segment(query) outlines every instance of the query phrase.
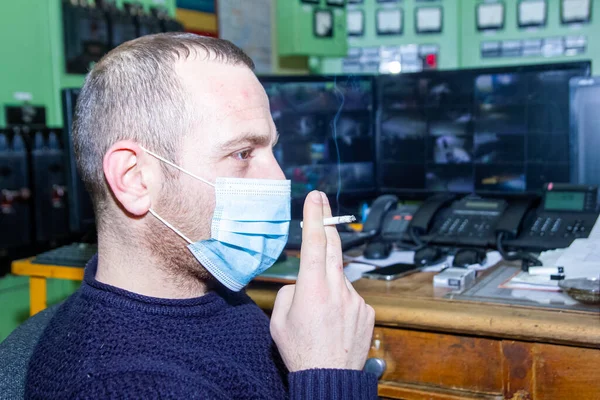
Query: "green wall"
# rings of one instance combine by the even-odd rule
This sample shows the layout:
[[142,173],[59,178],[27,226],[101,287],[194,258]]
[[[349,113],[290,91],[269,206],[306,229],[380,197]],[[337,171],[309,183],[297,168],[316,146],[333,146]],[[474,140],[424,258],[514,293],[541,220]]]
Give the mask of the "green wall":
[[[0,5],[0,34],[3,39],[1,47],[3,51],[0,67],[0,128],[5,126],[4,104],[23,104],[14,97],[15,92],[23,92],[31,94],[31,104],[47,106],[47,121],[50,126],[62,126],[60,92],[61,88],[79,87],[83,84],[84,75],[66,74],[64,63],[61,0],[1,0]],[[147,8],[154,5],[165,5],[173,17],[175,14],[175,0],[145,0],[141,1]],[[117,5],[121,6],[124,0],[117,0]]]

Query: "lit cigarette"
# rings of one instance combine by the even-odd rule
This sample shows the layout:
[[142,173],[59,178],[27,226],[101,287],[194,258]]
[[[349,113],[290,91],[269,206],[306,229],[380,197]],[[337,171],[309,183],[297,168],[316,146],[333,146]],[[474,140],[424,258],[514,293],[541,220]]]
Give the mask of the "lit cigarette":
[[[356,217],[353,215],[347,215],[345,216],[332,217],[324,218],[323,221],[323,225],[326,226],[334,225],[351,223],[356,221]],[[303,225],[303,221],[300,222],[300,226],[302,229]]]

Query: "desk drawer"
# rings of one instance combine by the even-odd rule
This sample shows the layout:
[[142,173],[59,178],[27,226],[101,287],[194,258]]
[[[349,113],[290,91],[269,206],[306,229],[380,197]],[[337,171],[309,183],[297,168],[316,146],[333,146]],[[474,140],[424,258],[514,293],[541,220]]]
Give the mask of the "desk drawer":
[[446,399],[507,399],[516,400],[559,399],[596,400],[600,398],[600,349],[582,348],[549,344],[501,340],[382,327],[376,327],[369,357],[385,360],[386,368],[380,379],[379,394],[384,398],[441,400]]
[[[374,334],[370,356],[386,360],[386,369],[380,381],[384,387],[386,382],[398,384],[417,394],[421,389],[432,394],[441,391],[452,397],[436,396],[431,398],[471,398],[478,397],[501,398],[503,386],[502,371],[502,351],[500,341],[462,336],[388,328],[376,327]],[[379,393],[383,396],[389,396],[393,391],[391,386],[386,393]],[[411,397],[405,398],[421,398],[421,396]]]

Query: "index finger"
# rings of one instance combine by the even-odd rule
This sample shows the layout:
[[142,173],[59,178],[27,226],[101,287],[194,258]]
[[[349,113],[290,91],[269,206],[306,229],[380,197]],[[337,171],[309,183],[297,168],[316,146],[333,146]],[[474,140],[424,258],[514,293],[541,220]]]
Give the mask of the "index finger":
[[304,208],[301,251],[300,260],[300,268],[296,284],[296,290],[301,291],[308,287],[313,287],[320,284],[325,281],[326,271],[325,272],[327,239],[323,223],[323,201],[320,191],[312,191],[307,197],[304,204]]

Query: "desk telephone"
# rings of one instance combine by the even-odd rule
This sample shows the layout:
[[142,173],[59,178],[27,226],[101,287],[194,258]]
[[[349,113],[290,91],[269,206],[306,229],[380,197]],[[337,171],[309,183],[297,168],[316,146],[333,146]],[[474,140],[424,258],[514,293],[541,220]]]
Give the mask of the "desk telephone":
[[[435,195],[420,205],[398,205],[398,198],[393,195],[382,195],[373,202],[361,232],[340,232],[343,251],[358,246],[376,238],[389,242],[411,242],[422,248],[428,244],[446,246],[473,247],[497,247],[500,240],[505,248],[532,251],[539,251],[568,247],[575,238],[587,238],[598,217],[596,186],[549,183],[544,188],[543,195],[509,199],[480,197],[472,195],[462,197],[452,194]],[[301,231],[298,221],[292,221],[287,249],[300,249]]]
[[408,230],[402,235],[404,240],[413,242],[419,245],[426,243],[441,245],[492,247],[496,245],[499,234],[506,248],[511,248],[538,251],[568,247],[574,239],[587,237],[598,217],[597,205],[597,187],[593,186],[561,184],[546,184],[542,197],[535,196],[513,199],[485,198],[474,196],[459,197],[449,194],[437,195],[426,201],[414,214]]

